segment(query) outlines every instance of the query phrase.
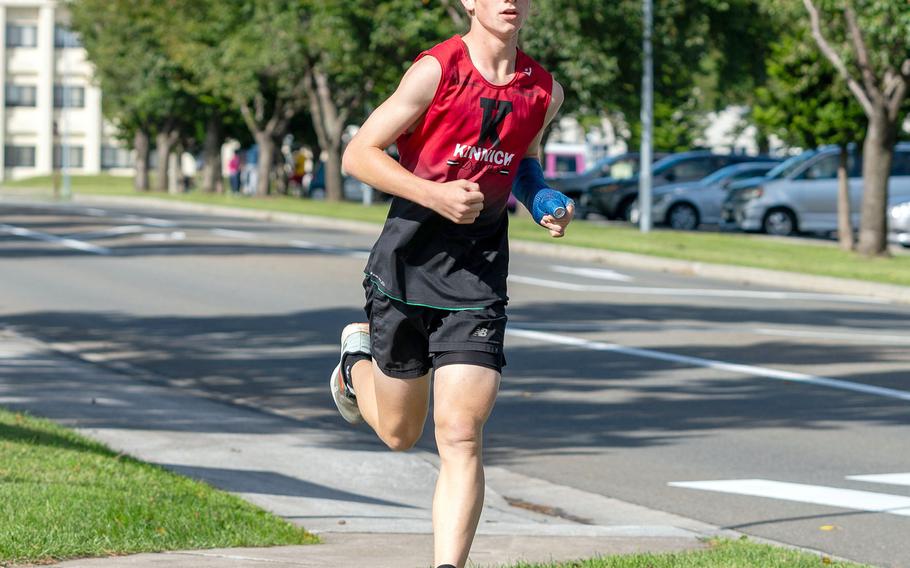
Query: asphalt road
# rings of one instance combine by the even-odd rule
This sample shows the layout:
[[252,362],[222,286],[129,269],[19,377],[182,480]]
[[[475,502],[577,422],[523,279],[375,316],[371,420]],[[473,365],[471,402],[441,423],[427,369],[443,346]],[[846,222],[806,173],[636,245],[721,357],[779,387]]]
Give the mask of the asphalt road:
[[[742,286],[696,278],[512,254],[507,366],[498,403],[486,430],[487,461],[532,476],[765,537],[883,566],[910,566],[910,340],[910,307],[865,299]],[[337,335],[344,323],[363,319],[361,277],[372,235],[161,211],[0,203],[0,324],[52,343],[87,360],[144,371],[177,385],[240,399],[325,428],[343,429],[324,384],[337,358]],[[433,447],[430,428],[420,444]],[[853,480],[850,476],[902,474]]]

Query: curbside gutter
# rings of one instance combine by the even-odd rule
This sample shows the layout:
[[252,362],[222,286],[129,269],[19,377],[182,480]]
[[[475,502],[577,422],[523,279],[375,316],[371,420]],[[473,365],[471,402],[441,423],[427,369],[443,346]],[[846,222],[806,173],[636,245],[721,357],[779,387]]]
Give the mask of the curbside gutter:
[[[744,284],[783,287],[807,291],[864,296],[910,305],[910,287],[857,280],[748,267],[674,259],[630,253],[512,239],[510,245],[512,250],[526,254],[604,264],[619,267],[648,270],[702,277]],[[378,234],[381,228],[378,224],[300,214],[171,201],[142,197],[76,195],[73,201],[86,204],[137,205],[171,210],[303,225],[315,228],[342,229],[363,234]]]

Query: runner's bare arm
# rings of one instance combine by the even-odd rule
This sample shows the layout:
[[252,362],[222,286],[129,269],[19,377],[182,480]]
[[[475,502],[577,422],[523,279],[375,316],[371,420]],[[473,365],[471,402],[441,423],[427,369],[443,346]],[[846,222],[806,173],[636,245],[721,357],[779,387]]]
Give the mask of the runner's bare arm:
[[[543,126],[529,146],[524,158],[540,159],[540,146],[544,132],[558,112],[564,100],[564,91],[561,85],[554,80],[551,97],[551,101],[548,107]],[[544,216],[540,224],[549,230],[551,237],[558,238],[564,236],[566,226],[573,220],[575,210],[574,205],[569,204],[565,217],[557,219],[550,215]]]
[[429,208],[456,223],[473,223],[483,206],[483,196],[476,183],[466,180],[457,180],[446,183],[437,183],[420,178],[403,167],[383,151],[399,136],[423,116],[433,99],[441,77],[441,66],[435,58],[428,56],[420,59],[406,72],[395,92],[374,111],[348,145],[343,156],[343,169],[363,182],[387,193],[404,198]]
[[558,112],[564,100],[564,91],[561,85],[554,80],[551,95],[551,100],[546,113],[543,126],[530,144],[525,154],[525,158],[535,158],[540,160],[540,146],[543,134]]

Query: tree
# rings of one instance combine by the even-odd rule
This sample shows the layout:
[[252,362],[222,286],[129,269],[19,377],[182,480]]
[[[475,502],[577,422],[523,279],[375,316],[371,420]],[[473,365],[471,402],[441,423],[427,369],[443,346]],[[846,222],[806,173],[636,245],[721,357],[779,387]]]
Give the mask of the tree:
[[72,16],[72,27],[78,32],[94,69],[94,77],[103,91],[103,113],[118,129],[118,135],[136,150],[136,173],[134,185],[139,190],[148,190],[148,158],[150,137],[155,135],[158,158],[156,186],[160,191],[167,188],[168,155],[195,104],[191,97],[181,86],[183,81],[180,68],[171,61],[161,45],[153,23],[161,6],[153,0],[78,0],[67,3]]
[[443,39],[452,29],[444,6],[437,3],[431,6],[418,0],[389,0],[379,3],[368,0],[353,0],[344,3],[315,1],[309,4],[308,28],[305,36],[307,59],[304,85],[314,128],[322,151],[326,157],[326,196],[328,200],[340,200],[342,195],[341,158],[344,130],[352,120],[360,121],[368,106],[375,106],[390,93],[413,58],[422,50]]
[[848,145],[861,142],[866,120],[864,113],[834,69],[812,45],[808,30],[804,28],[782,38],[773,48],[767,62],[768,84],[758,89],[753,114],[754,121],[782,139],[786,144],[808,148],[813,148],[822,144],[836,144],[841,148],[838,172],[838,234],[841,247],[850,251],[855,247],[850,206],[848,175]]
[[902,107],[910,86],[910,14],[905,3],[891,0],[858,0],[859,12],[855,9],[854,0],[802,0],[808,12],[813,36],[820,50],[835,67],[864,111],[868,124],[863,147],[863,197],[858,251],[867,256],[887,254],[886,215],[888,185],[894,149],[903,114]]
[[306,97],[303,83],[306,72],[305,41],[307,34],[307,3],[303,0],[261,0],[254,2],[223,2],[216,0],[166,0],[166,13],[159,28],[165,39],[170,56],[190,71],[198,90],[217,100],[225,101],[238,110],[258,147],[257,180],[256,194],[262,196],[268,193],[279,141],[285,134],[292,118],[306,107]]
[[[755,86],[764,82],[763,57],[774,34],[773,15],[762,0],[664,0],[655,3],[654,39],[655,89],[655,137],[668,149],[690,146],[700,134],[708,111],[721,108],[731,101],[746,102]],[[640,0],[621,0],[605,3],[598,0],[539,0],[522,37],[522,47],[549,69],[565,87],[567,97],[561,114],[584,118],[606,116],[628,127],[633,145],[638,142],[642,67],[641,34],[642,10]],[[689,124],[681,126],[680,118]]]

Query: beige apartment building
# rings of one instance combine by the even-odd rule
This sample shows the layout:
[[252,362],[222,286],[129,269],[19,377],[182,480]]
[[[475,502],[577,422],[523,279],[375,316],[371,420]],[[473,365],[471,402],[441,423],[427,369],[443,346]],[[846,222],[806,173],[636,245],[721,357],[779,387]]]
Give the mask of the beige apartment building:
[[0,96],[0,180],[50,174],[55,167],[65,167],[71,174],[91,174],[114,170],[123,170],[131,166],[131,154],[112,137],[113,128],[104,122],[101,111],[101,90],[91,83],[92,69],[76,36],[67,28],[67,11],[54,0],[0,0],[0,81],[3,85]]

